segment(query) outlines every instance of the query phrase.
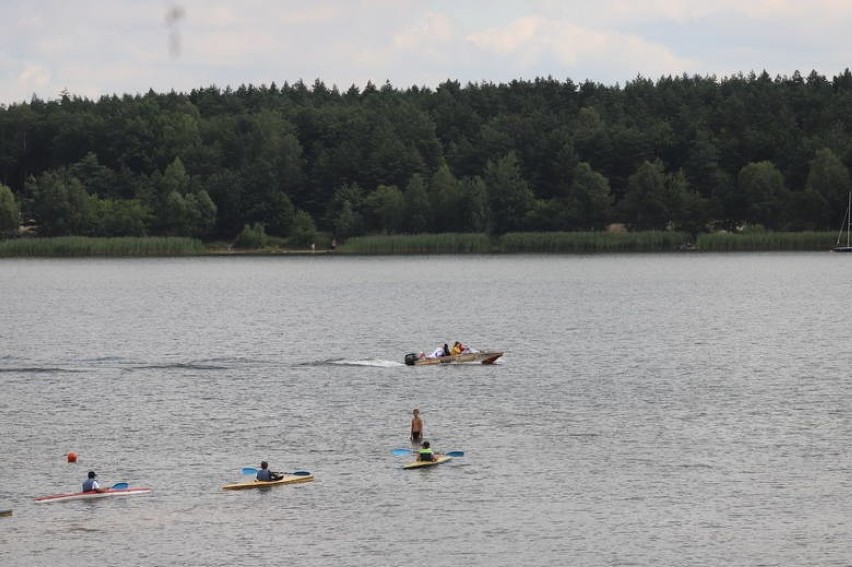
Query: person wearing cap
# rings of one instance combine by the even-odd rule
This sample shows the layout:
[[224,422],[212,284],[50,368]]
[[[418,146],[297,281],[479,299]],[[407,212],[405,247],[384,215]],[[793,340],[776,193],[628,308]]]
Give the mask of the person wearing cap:
[[97,474],[93,471],[89,471],[87,476],[87,480],[84,481],[82,485],[82,492],[104,492],[106,489],[101,488],[97,480],[95,480]]
[[421,449],[418,450],[417,457],[418,461],[435,461],[435,455],[428,441],[424,441],[421,446]]
[[259,481],[269,481],[280,480],[284,476],[279,472],[274,472],[269,470],[267,461],[262,461],[260,470],[257,473],[256,479]]

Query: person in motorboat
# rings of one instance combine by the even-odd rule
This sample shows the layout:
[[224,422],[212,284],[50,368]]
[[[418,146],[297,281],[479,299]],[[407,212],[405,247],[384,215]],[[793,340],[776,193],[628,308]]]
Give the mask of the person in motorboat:
[[262,461],[260,470],[257,473],[256,477],[258,481],[269,481],[280,480],[284,476],[280,473],[269,470],[267,461]]
[[93,471],[89,471],[87,475],[87,479],[82,483],[82,492],[104,492],[105,488],[101,488],[96,478],[96,473]]
[[419,442],[422,440],[423,430],[423,421],[420,415],[419,409],[415,408],[413,411],[413,417],[411,421],[411,433],[410,438],[412,442]]
[[444,348],[443,346],[439,346],[432,352],[426,357],[431,358],[439,358],[443,356],[444,356]]
[[456,341],[453,346],[451,350],[451,354],[454,355],[469,353],[478,352],[463,343],[459,342],[461,341]]
[[417,461],[435,461],[436,459],[435,454],[432,450],[428,441],[424,441],[421,446],[417,453]]

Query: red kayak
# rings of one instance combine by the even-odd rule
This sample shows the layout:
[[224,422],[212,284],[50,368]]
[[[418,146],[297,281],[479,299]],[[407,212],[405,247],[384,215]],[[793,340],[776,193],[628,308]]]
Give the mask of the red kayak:
[[82,492],[67,494],[60,494],[41,497],[35,499],[35,502],[40,503],[58,502],[72,500],[84,500],[118,496],[129,496],[134,495],[147,494],[153,491],[149,488],[138,487],[140,488],[132,487],[134,488],[116,489],[109,488],[101,492],[93,491]]

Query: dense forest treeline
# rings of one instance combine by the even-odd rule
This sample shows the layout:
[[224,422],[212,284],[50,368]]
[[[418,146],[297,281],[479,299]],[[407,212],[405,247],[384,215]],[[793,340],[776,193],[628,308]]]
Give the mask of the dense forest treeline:
[[664,77],[656,81],[639,77],[620,87],[547,78],[505,84],[444,82],[434,89],[369,85],[340,92],[322,82],[198,89],[193,91],[103,97],[96,101],[65,94],[54,100],[0,106],[0,233],[15,235],[21,222],[39,236],[175,236],[231,241],[241,234],[249,240],[270,235],[289,239],[296,247],[314,242],[318,230],[339,239],[372,234],[553,232],[596,231],[616,222],[636,231],[679,231],[694,234],[720,229],[731,231],[758,225],[769,231],[826,231],[840,227],[852,185],[852,74],[848,69],[830,80],[816,73],[772,78],[765,73],[723,78],[692,76]]

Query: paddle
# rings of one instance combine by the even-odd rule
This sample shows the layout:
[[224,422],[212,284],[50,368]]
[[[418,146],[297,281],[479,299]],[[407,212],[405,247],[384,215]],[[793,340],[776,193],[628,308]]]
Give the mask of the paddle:
[[[311,473],[309,471],[300,470],[292,472],[280,472],[279,474],[285,475],[306,476],[310,476]],[[241,469],[241,474],[248,475],[256,474],[260,470],[255,468],[250,467],[246,467]]]
[[[411,454],[415,452],[415,450],[403,448],[397,448],[392,451],[393,455],[397,456],[401,456]],[[447,456],[454,457],[464,457],[464,451],[451,451],[444,453],[439,453]]]
[[125,482],[121,482],[114,484],[111,488],[111,489],[116,490],[124,490],[129,488],[129,483]]

